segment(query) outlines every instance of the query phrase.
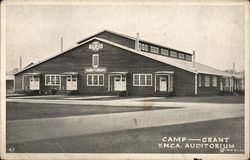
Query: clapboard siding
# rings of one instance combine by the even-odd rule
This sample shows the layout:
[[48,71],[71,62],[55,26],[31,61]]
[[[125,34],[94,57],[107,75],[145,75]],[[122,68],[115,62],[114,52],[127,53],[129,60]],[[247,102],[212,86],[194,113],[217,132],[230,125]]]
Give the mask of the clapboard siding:
[[[100,42],[104,44],[103,49],[97,52],[91,51],[88,46],[91,42],[85,44],[67,52],[59,56],[53,58],[36,66],[26,70],[16,75],[16,81],[18,81],[16,85],[16,89],[19,90],[20,82],[19,83],[20,78],[24,73],[37,72],[41,72],[41,85],[40,87],[42,92],[48,89],[45,85],[44,74],[59,74],[63,72],[78,72],[78,89],[80,93],[85,94],[104,94],[108,93],[108,72],[128,72],[127,78],[127,82],[129,95],[153,95],[154,93],[154,72],[161,71],[174,71],[174,88],[173,88],[177,95],[190,95],[194,94],[194,74],[190,72],[166,64],[128,51],[102,42]],[[87,86],[87,76],[84,71],[85,67],[92,67],[92,53],[99,53],[99,67],[107,67],[107,72],[105,75],[104,84],[106,85],[95,87],[91,86]],[[137,87],[133,86],[133,73],[148,73],[153,74],[152,81],[153,79],[153,85],[151,86]]]

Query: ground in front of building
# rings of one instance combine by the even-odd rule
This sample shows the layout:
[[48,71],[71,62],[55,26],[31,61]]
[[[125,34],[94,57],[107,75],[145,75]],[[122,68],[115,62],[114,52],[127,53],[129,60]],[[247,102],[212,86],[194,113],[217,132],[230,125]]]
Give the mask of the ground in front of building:
[[[7,152],[24,153],[119,153],[243,153],[244,147],[244,96],[238,96],[195,97],[175,97],[171,98],[157,97],[137,97],[127,98],[113,97],[98,99],[99,97],[89,100],[80,100],[85,97],[73,96],[68,97],[64,96],[45,100],[43,96],[26,99],[15,99],[13,98],[7,99],[6,107],[7,125]],[[229,138],[228,142],[222,144],[234,146],[228,149],[213,148],[217,141],[209,147],[203,145],[212,143],[198,143],[197,141],[171,142],[164,142],[163,137],[179,137],[189,139],[201,139],[204,137]],[[141,106],[141,104],[154,104],[154,106],[146,105]],[[186,146],[186,142],[191,145]],[[194,144],[197,148],[192,148]]]
[[[202,122],[182,124],[176,125],[147,128],[106,133],[72,137],[68,137],[46,140],[7,145],[7,148],[15,148],[15,152],[22,153],[22,152],[29,153],[244,153],[244,118],[232,118],[230,119],[225,119]],[[163,145],[163,137],[179,137],[192,138],[215,137],[230,137],[229,143],[234,145],[234,149],[229,149],[221,150],[217,148],[211,148],[203,146],[203,148],[191,148],[193,143],[200,143],[198,142],[189,143],[189,147],[185,147],[187,141],[183,142],[169,142],[168,145]],[[177,143],[183,148],[175,148]]]

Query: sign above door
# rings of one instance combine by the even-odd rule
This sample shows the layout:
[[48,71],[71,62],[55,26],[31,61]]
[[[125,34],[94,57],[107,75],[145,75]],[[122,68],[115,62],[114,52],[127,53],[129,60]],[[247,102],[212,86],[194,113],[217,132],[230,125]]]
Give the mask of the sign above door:
[[90,67],[85,67],[85,73],[106,73],[107,72],[107,68],[105,67],[100,67],[96,68]]

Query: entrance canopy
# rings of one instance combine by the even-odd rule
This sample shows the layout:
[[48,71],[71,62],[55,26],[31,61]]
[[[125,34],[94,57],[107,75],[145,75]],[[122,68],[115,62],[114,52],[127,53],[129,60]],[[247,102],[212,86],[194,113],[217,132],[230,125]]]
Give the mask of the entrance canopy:
[[158,74],[174,74],[174,72],[172,71],[158,71],[154,73]]
[[40,73],[26,73],[23,75],[27,75],[34,76],[42,74]]
[[129,73],[127,72],[110,72],[110,75],[127,75]]
[[78,72],[63,72],[62,75],[78,75]]

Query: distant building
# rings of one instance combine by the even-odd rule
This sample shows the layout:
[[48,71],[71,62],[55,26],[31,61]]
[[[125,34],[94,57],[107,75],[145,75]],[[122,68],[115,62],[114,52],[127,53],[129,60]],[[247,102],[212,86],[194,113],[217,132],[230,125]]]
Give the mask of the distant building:
[[37,90],[41,93],[47,93],[51,90],[55,89],[59,91],[77,91],[81,94],[92,95],[102,94],[101,95],[126,93],[128,95],[155,96],[165,96],[171,93],[178,95],[213,95],[217,94],[221,91],[226,91],[243,90],[243,77],[215,69],[215,68],[195,62],[195,54],[185,52],[139,39],[139,33],[136,38],[106,30],[77,42],[77,46],[49,58],[27,67],[21,70],[15,74],[15,91],[20,92],[33,90]]
[[18,73],[18,69],[17,68],[13,69],[13,70],[6,73],[6,94],[9,94],[14,93],[14,75],[17,71]]

